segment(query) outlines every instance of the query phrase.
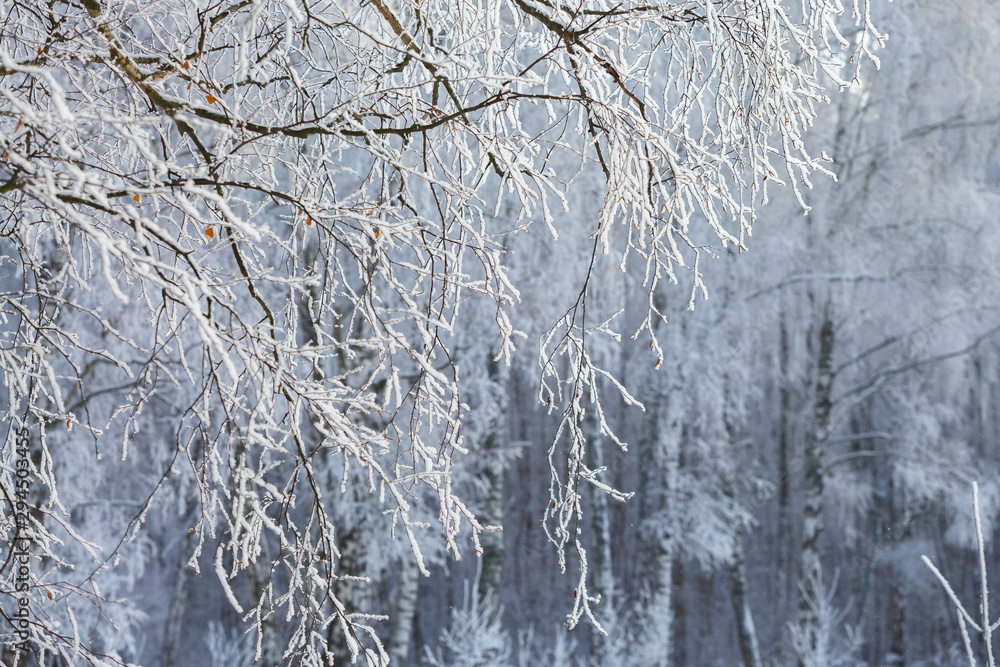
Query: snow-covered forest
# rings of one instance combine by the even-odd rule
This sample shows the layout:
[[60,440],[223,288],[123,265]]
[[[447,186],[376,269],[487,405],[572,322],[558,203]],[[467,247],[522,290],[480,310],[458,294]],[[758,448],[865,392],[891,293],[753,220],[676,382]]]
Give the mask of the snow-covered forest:
[[1000,575],[1000,83],[1000,4],[987,0],[568,0],[3,0],[0,22],[0,358],[5,443],[0,458],[0,662],[9,667],[82,665],[168,667],[332,665],[467,667],[712,667],[992,666],[998,600],[987,589]]

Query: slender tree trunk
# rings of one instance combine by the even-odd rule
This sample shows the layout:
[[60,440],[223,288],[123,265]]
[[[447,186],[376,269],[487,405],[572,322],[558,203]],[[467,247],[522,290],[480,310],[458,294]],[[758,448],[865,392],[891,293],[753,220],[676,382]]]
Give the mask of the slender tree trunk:
[[[805,652],[811,655],[818,649],[819,619],[811,601],[819,600],[822,595],[821,566],[819,543],[823,530],[822,502],[825,458],[828,445],[833,377],[832,362],[835,338],[831,309],[827,301],[820,330],[817,363],[817,380],[813,416],[813,430],[806,442],[804,480],[804,509],[801,550],[799,616],[799,629]],[[799,658],[799,667],[807,667],[801,654]]]
[[[905,585],[906,577],[898,561],[888,563],[890,570],[890,579],[888,595],[889,617],[889,651],[895,656],[895,662],[888,663],[896,667],[902,667],[905,663],[905,640],[906,606],[907,597]],[[894,482],[892,460],[886,459],[882,462],[886,469],[887,485],[889,499],[885,535],[888,549],[893,549],[910,537],[910,531],[906,521],[905,500]]]
[[733,609],[735,617],[743,667],[762,667],[759,646],[754,622],[747,595],[748,588],[745,562],[744,539],[741,528],[734,537],[734,551],[733,562],[730,567],[730,581]]
[[[504,554],[504,540],[502,530],[483,532],[480,538],[482,549],[481,561],[478,585],[478,595],[480,600],[485,599],[488,595],[499,596],[502,577],[502,570]],[[504,472],[498,469],[485,471],[488,488],[482,512],[479,518],[483,525],[503,527],[503,494]]]
[[679,635],[676,631],[677,617],[682,615],[679,602],[674,596],[679,580],[683,581],[683,569],[677,559],[678,517],[678,491],[680,472],[681,445],[684,418],[683,385],[679,368],[675,366],[663,372],[672,372],[672,377],[666,378],[666,387],[657,398],[657,405],[654,412],[655,426],[654,459],[664,485],[664,510],[668,526],[658,543],[657,566],[659,574],[659,589],[654,603],[661,615],[661,625],[664,642],[662,655],[657,656],[655,667],[669,667],[671,663],[671,651],[678,655],[678,645],[672,640]]
[[[358,576],[362,575],[363,548],[360,542],[359,527],[353,526],[348,530],[340,531],[341,538],[338,545],[341,554],[336,570],[338,576]],[[365,590],[363,582],[341,579],[336,584],[336,595],[348,614],[357,612],[364,608],[363,597]],[[350,664],[351,656],[340,622],[330,623],[328,634],[328,644],[334,656],[334,664]]]
[[894,662],[888,663],[896,667],[902,667],[906,664],[905,655],[906,592],[903,584],[905,575],[900,571],[898,566],[892,565],[892,582],[890,588],[889,612],[890,620],[890,650],[894,657]]
[[[643,611],[643,634],[640,638],[650,665],[667,665],[671,642],[669,619],[672,615],[672,582],[670,569],[664,571],[661,564],[662,540],[658,538],[647,542],[644,539],[642,549],[637,555],[639,566],[637,570],[640,580],[647,583],[651,594]],[[647,411],[638,453],[639,473],[638,488],[639,520],[642,525],[655,520],[656,515],[664,510],[663,478],[658,463],[658,421],[660,392],[652,392],[652,396],[646,403]]]
[[684,592],[686,588],[686,569],[684,563],[681,559],[673,559],[673,565],[672,574],[666,577],[672,580],[673,602],[670,616],[671,626],[671,640],[672,662],[663,663],[677,667],[688,667],[687,652],[687,610],[684,597]]
[[[731,598],[743,667],[762,667],[756,631],[747,595],[748,586],[746,571],[744,534],[743,527],[738,518],[734,518],[730,526],[733,536],[733,550],[729,573]],[[723,486],[724,494],[735,510],[739,505],[736,471],[738,467],[737,429],[733,415],[732,399],[729,389],[729,378],[724,379],[726,386],[723,410],[728,446],[727,450],[728,461],[723,462],[724,476]]]
[[[661,496],[663,479],[656,463],[656,433],[655,416],[658,406],[647,401],[647,412],[637,454],[639,480],[638,478],[637,499],[640,525],[649,521],[662,510],[663,500]],[[638,574],[643,582],[650,582],[654,591],[659,587],[659,572],[656,561],[658,545],[644,539],[642,551],[637,554],[639,561]]]
[[972,436],[976,451],[977,457],[982,457],[986,442],[988,406],[986,386],[981,358],[981,353],[977,352],[972,357],[971,362],[974,378],[970,385],[970,394],[972,410],[972,422],[974,429]]
[[[194,552],[197,540],[197,532],[187,531],[181,540],[178,550],[175,568],[176,572],[173,591],[163,638],[163,644],[161,649],[162,667],[175,667],[178,663],[177,652],[181,645],[183,622],[187,609],[190,590],[190,577],[192,573],[189,563]],[[188,487],[186,494],[184,520],[181,525],[186,526],[194,519],[197,508],[198,499],[192,487]]]
[[649,667],[668,667],[673,664],[682,665],[681,649],[680,645],[683,641],[683,630],[679,621],[683,619],[683,609],[674,594],[683,580],[682,566],[676,557],[677,547],[675,540],[668,539],[659,541],[656,562],[657,576],[655,592],[645,611],[647,618],[647,635],[645,639]]
[[181,644],[183,621],[186,613],[189,596],[189,579],[191,572],[188,563],[194,548],[196,537],[195,532],[187,532],[181,542],[176,563],[176,571],[174,587],[165,628],[162,650],[162,667],[175,667],[179,664],[177,660],[177,652]]
[[[877,596],[872,596],[872,582],[876,568],[880,546],[880,519],[877,508],[881,508],[884,498],[878,493],[878,482],[885,457],[885,441],[880,438],[865,438],[855,437],[851,444],[851,452],[856,454],[868,451],[876,452],[876,456],[868,461],[859,461],[853,464],[860,474],[865,472],[874,494],[873,510],[866,513],[864,521],[864,534],[870,537],[866,543],[859,544],[857,556],[859,560],[858,570],[860,574],[856,579],[854,595],[856,613],[855,624],[860,627],[874,627],[873,609]],[[859,405],[857,421],[853,429],[856,434],[871,433],[877,429],[873,418],[871,402],[865,401]],[[871,662],[877,663],[875,647],[873,641],[866,641],[863,650],[865,657]]]
[[399,564],[400,569],[398,589],[395,601],[395,612],[393,616],[393,627],[388,648],[391,664],[400,667],[406,664],[417,611],[420,576],[419,570],[415,562],[409,558],[403,558]]
[[777,494],[778,509],[777,536],[777,608],[780,614],[779,620],[785,622],[789,620],[789,606],[791,573],[793,565],[792,558],[792,538],[790,500],[790,460],[792,454],[789,447],[789,415],[791,407],[791,393],[789,385],[789,353],[788,336],[784,313],[781,314],[779,337],[779,390],[778,457]]
[[[484,499],[481,521],[486,525],[502,527],[504,518],[503,502],[505,477],[502,450],[507,443],[508,393],[508,374],[491,356],[488,368],[489,383],[497,409],[497,415],[491,424],[482,446],[484,461],[483,475],[487,483],[486,495]],[[483,550],[478,585],[479,600],[483,600],[490,594],[498,598],[501,584],[504,553],[504,538],[502,530],[483,533],[481,540]]]

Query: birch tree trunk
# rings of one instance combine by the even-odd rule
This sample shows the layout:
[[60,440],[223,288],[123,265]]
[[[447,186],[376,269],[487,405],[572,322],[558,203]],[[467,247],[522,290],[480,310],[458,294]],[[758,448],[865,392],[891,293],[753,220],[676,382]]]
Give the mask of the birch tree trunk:
[[416,616],[419,594],[420,573],[414,561],[409,558],[402,558],[399,564],[400,570],[400,578],[396,597],[392,631],[388,648],[391,664],[401,667],[406,664],[409,654],[410,640],[413,634],[414,623]]
[[659,646],[659,654],[654,656],[653,667],[668,667],[672,664],[671,654],[675,649],[674,643],[675,607],[677,602],[674,598],[675,576],[680,576],[682,572],[677,561],[679,527],[677,523],[678,501],[677,494],[680,472],[680,449],[683,432],[684,407],[683,402],[683,385],[679,367],[675,364],[661,372],[671,374],[663,378],[663,387],[656,398],[656,406],[653,411],[654,427],[654,465],[659,472],[664,486],[663,497],[664,512],[668,520],[668,527],[658,541],[657,558],[658,588],[651,606],[660,617],[660,633],[663,641]]
[[[491,424],[482,446],[485,462],[483,474],[487,482],[487,488],[480,520],[485,525],[503,527],[504,463],[501,450],[507,442],[508,376],[506,369],[494,360],[491,352],[488,367],[488,375],[496,404],[497,415]],[[478,587],[479,599],[484,600],[490,593],[498,597],[502,578],[502,570],[504,554],[504,539],[502,531],[485,532],[481,537],[482,552]]]
[[[804,478],[804,508],[801,549],[799,615],[798,627],[805,652],[811,656],[818,650],[819,618],[811,602],[821,599],[822,594],[821,567],[819,543],[823,530],[822,504],[825,458],[828,445],[831,406],[831,393],[834,377],[832,366],[835,336],[829,300],[823,310],[823,319],[820,330],[817,357],[817,378],[813,414],[813,429],[806,443]],[[807,667],[803,655],[799,655],[799,667]]]

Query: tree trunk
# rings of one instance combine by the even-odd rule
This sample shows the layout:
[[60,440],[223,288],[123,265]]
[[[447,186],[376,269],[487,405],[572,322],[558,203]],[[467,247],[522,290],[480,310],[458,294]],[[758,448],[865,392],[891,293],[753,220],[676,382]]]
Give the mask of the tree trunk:
[[[905,634],[907,593],[905,583],[907,577],[898,561],[891,561],[888,565],[890,569],[889,600],[889,651],[893,655],[892,662],[886,663],[897,667],[905,666]],[[902,490],[896,488],[893,475],[893,462],[886,458],[883,464],[886,468],[887,486],[889,501],[885,535],[886,549],[895,549],[900,543],[904,543],[911,537],[907,518],[906,504]]]
[[[813,430],[806,442],[804,480],[804,507],[800,569],[799,630],[806,655],[814,655],[818,648],[819,619],[812,603],[822,598],[821,565],[819,543],[823,530],[822,502],[825,458],[828,445],[833,377],[832,362],[835,337],[830,305],[828,301],[823,311],[823,320],[820,330],[817,363],[817,380],[813,414]],[[799,667],[807,667],[801,654],[799,658]]]
[[905,659],[905,645],[906,595],[904,584],[905,576],[897,565],[892,564],[892,582],[890,588],[889,612],[890,620],[890,651],[893,656],[892,661],[887,664],[897,667],[902,667],[906,664]]
[[[362,576],[363,548],[360,542],[359,527],[353,526],[348,530],[340,530],[341,539],[338,545],[341,555],[335,571],[338,576]],[[336,581],[335,588],[337,599],[343,604],[346,614],[357,613],[365,607],[362,598],[365,592],[365,583],[351,579],[345,580]],[[348,643],[340,623],[330,623],[328,634],[328,644],[334,656],[334,664],[350,664],[351,654],[348,648]]]
[[672,607],[670,613],[670,637],[672,660],[662,663],[667,666],[672,665],[676,667],[688,667],[687,652],[687,610],[684,597],[686,578],[685,565],[681,559],[673,559],[673,572],[665,577],[672,580],[672,588],[674,592]]
[[677,493],[680,475],[680,458],[684,416],[683,385],[680,370],[675,364],[669,369],[661,372],[672,372],[672,377],[664,378],[666,386],[660,393],[654,413],[655,424],[654,459],[656,468],[660,471],[664,486],[663,502],[668,524],[666,531],[659,539],[657,562],[659,576],[656,606],[662,615],[661,625],[664,642],[661,655],[656,657],[655,667],[669,667],[671,663],[671,652],[678,652],[674,640],[675,621],[679,604],[674,595],[678,578],[683,579],[683,570],[677,559],[678,519],[677,514],[679,510]]
[[[488,483],[480,519],[484,525],[503,526],[504,462],[501,449],[507,444],[508,386],[508,375],[491,356],[488,366],[489,383],[497,409],[497,415],[491,424],[482,445],[484,460],[483,475]],[[478,586],[479,600],[485,599],[491,594],[498,598],[501,584],[504,553],[504,540],[503,531],[484,532],[481,537],[482,553]]]
[[657,573],[656,590],[645,611],[646,617],[646,632],[643,643],[646,650],[647,663],[651,667],[668,667],[674,663],[680,665],[682,660],[680,644],[683,640],[683,630],[678,620],[684,616],[680,601],[674,595],[675,590],[679,590],[683,577],[682,565],[676,558],[676,540],[668,539],[659,541],[656,562]]
[[747,596],[747,581],[745,561],[744,540],[741,528],[734,537],[734,551],[733,562],[730,567],[730,580],[733,610],[735,618],[743,667],[762,667],[759,646],[754,622]]
[[748,587],[746,571],[743,527],[736,513],[739,503],[736,473],[738,467],[737,426],[734,422],[732,400],[729,389],[730,384],[727,376],[724,380],[726,386],[723,410],[728,445],[727,450],[728,460],[723,462],[724,477],[723,490],[726,497],[731,504],[734,518],[730,525],[733,536],[733,550],[729,573],[730,579],[731,599],[743,667],[762,667],[757,636],[747,594]]
[[391,664],[400,667],[406,664],[417,611],[420,576],[419,570],[412,558],[404,558],[399,562],[400,576],[395,603],[394,623],[388,648]]
[[789,447],[789,415],[791,407],[791,393],[789,385],[789,353],[788,336],[784,313],[781,314],[779,340],[779,400],[778,447],[777,504],[778,519],[776,540],[777,546],[777,608],[779,612],[779,625],[783,626],[789,620],[790,581],[794,578],[789,574],[793,571],[790,495],[790,461],[792,454]]
[[189,597],[189,584],[190,570],[188,562],[194,549],[196,534],[192,532],[187,532],[181,542],[178,554],[174,587],[165,628],[162,650],[162,667],[174,667],[179,664],[177,660],[177,653],[181,643],[183,622]]

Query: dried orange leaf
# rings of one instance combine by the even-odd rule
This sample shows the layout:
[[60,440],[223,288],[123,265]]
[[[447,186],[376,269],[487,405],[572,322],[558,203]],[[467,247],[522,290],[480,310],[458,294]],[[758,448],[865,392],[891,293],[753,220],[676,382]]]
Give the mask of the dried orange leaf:
[[189,62],[185,61],[183,64],[184,69],[189,70],[190,70],[191,66]]
[[140,195],[136,194],[133,198],[135,202],[140,202],[141,200],[141,199]]
[[311,217],[307,217],[306,221],[306,225],[309,226],[313,225],[312,224],[312,220]]
[[208,94],[207,97],[207,102],[210,104],[214,104],[216,100],[216,99],[212,94]]
[[380,236],[380,230],[377,228],[375,228],[374,231],[374,235],[377,240]]
[[209,238],[214,238],[215,233],[212,227],[208,227],[207,229],[206,227],[205,235]]

